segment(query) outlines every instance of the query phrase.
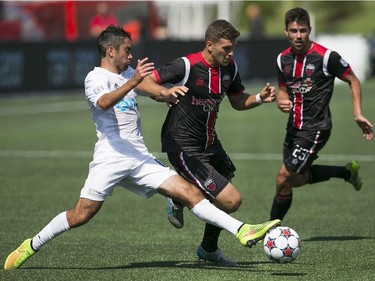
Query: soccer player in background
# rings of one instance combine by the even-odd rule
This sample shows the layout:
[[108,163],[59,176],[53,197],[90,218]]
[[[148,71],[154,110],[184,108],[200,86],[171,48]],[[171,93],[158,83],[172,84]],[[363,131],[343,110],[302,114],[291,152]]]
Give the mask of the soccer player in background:
[[[96,127],[97,140],[92,161],[89,166],[89,173],[81,192],[80,197],[74,208],[63,212],[54,217],[39,233],[32,238],[27,239],[14,251],[7,258],[4,265],[4,269],[14,269],[19,267],[47,243],[59,235],[71,229],[87,223],[100,209],[106,198],[111,195],[115,186],[120,186],[131,191],[144,198],[148,198],[157,193],[173,198],[187,206],[197,217],[206,222],[229,231],[237,237],[242,245],[250,247],[263,238],[269,229],[279,224],[280,220],[254,225],[245,224],[233,218],[210,203],[197,187],[185,180],[175,172],[156,159],[148,152],[141,133],[140,118],[138,110],[137,93],[134,89],[145,77],[151,74],[154,69],[154,64],[144,59],[138,61],[136,69],[129,67],[132,58],[131,49],[131,35],[120,27],[110,26],[98,36],[97,45],[101,58],[100,67],[95,67],[85,78],[85,93],[91,115]],[[187,90],[183,87],[176,86],[162,93],[152,96],[155,100],[171,103],[177,102],[176,97]]]
[[[162,150],[168,154],[168,159],[179,174],[200,188],[205,197],[227,213],[235,212],[239,207],[242,201],[241,195],[231,181],[234,176],[235,167],[223,148],[215,130],[215,125],[221,103],[226,95],[235,110],[244,110],[256,107],[263,103],[273,102],[275,98],[275,88],[268,84],[256,95],[247,94],[241,81],[236,62],[232,59],[240,32],[225,20],[216,20],[209,25],[205,33],[205,46],[203,51],[179,58],[157,69],[138,86],[142,90],[156,94],[168,90],[163,85],[167,84],[187,86],[188,90],[179,98],[179,102],[170,108],[162,128]],[[197,254],[200,260],[208,261],[220,266],[235,266],[238,264],[231,260],[222,253],[218,246],[218,241],[221,228],[207,222],[202,241],[197,250]],[[167,212],[169,220],[176,227],[180,229],[183,225],[183,202],[167,198]]]
[[331,178],[340,178],[350,183],[357,191],[361,189],[363,181],[359,175],[360,165],[355,160],[343,166],[329,166],[312,164],[318,157],[318,153],[325,145],[330,137],[332,125],[329,104],[334,90],[334,81],[336,77],[347,83],[350,88],[355,121],[362,131],[364,138],[369,141],[373,139],[373,125],[362,115],[361,100],[361,84],[348,63],[336,52],[328,49],[310,40],[311,26],[308,12],[301,8],[295,8],[285,12],[285,34],[290,43],[290,47],[279,54],[277,58],[278,85],[277,98],[277,106],[281,111],[289,114],[283,152],[283,163],[276,177],[276,192],[270,214],[270,218],[282,220],[288,211],[292,203],[293,188],[325,181]]

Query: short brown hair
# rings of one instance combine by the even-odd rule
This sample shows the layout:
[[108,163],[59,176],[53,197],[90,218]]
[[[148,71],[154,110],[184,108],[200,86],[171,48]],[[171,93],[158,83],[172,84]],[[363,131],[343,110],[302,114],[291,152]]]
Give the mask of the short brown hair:
[[102,31],[98,37],[97,42],[97,47],[99,51],[101,57],[105,57],[108,46],[112,46],[117,50],[119,49],[120,45],[122,45],[123,44],[125,39],[127,38],[130,40],[132,40],[130,33],[126,31],[120,26],[115,26],[111,25],[106,28],[106,29]]
[[220,39],[234,40],[240,36],[240,32],[236,29],[234,28],[232,24],[225,20],[220,19],[213,22],[208,26],[206,31],[205,34],[205,41],[217,42]]
[[295,22],[299,23],[304,23],[308,25],[310,28],[310,18],[308,13],[305,9],[298,7],[297,7],[290,10],[285,13],[285,28],[287,28],[290,23]]

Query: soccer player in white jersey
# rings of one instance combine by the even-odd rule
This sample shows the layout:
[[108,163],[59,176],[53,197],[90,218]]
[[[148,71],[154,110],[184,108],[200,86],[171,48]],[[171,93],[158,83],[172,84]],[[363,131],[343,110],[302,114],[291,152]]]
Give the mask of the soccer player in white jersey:
[[[89,166],[89,173],[81,192],[80,197],[74,208],[63,212],[54,217],[41,231],[32,238],[26,239],[16,250],[9,254],[4,265],[4,269],[14,269],[19,267],[29,258],[36,253],[48,242],[64,232],[87,223],[100,209],[106,198],[111,195],[115,186],[120,186],[146,198],[158,193],[175,199],[187,206],[199,219],[224,229],[234,234],[242,245],[250,247],[263,238],[269,229],[279,224],[281,220],[276,220],[254,225],[246,224],[233,218],[210,203],[204,196],[197,187],[185,180],[172,170],[156,159],[147,151],[141,132],[140,119],[137,107],[137,93],[134,89],[144,78],[152,73],[154,66],[147,58],[138,61],[135,71],[129,66],[132,58],[131,51],[131,35],[120,27],[110,26],[98,36],[97,46],[101,57],[100,67],[95,67],[87,76],[85,80],[85,94],[96,129],[98,139],[94,151],[93,159]],[[177,86],[151,97],[159,101],[164,101],[168,104],[177,102],[178,95],[183,95],[186,90],[183,86]]]

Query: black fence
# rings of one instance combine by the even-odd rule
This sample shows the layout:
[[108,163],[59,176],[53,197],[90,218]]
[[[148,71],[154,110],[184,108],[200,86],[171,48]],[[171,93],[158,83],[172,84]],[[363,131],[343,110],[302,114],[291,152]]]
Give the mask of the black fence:
[[[46,92],[54,90],[74,90],[83,88],[84,79],[87,73],[99,64],[99,55],[94,41],[69,43],[1,43],[0,48],[0,94],[8,94],[18,92]],[[235,51],[235,57],[243,80],[255,80],[276,79],[276,55],[287,47],[288,43],[286,39],[268,39],[257,41],[239,41]],[[136,60],[147,56],[157,67],[178,57],[202,50],[204,46],[203,41],[143,41],[142,43],[132,49],[134,59],[133,62],[135,67]]]

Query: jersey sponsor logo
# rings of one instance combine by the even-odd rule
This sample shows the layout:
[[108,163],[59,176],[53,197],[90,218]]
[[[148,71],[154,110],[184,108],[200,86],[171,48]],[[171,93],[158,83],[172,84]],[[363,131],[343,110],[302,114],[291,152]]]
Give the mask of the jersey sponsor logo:
[[135,99],[133,98],[127,98],[125,101],[124,97],[120,102],[117,103],[116,108],[122,112],[125,112],[127,110],[136,110],[137,108],[137,103]]
[[216,189],[216,185],[213,179],[209,179],[205,181],[204,185],[205,189],[211,191],[215,191]]
[[315,66],[312,64],[308,64],[306,67],[306,72],[308,76],[312,76],[312,74],[313,74],[315,70]]
[[340,60],[341,65],[344,67],[348,67],[349,65],[342,57]]
[[312,79],[308,77],[302,81],[300,81],[293,83],[289,83],[288,85],[292,91],[293,107],[293,126],[300,129],[302,128],[304,120],[303,112],[304,106],[304,95],[308,93],[312,88],[312,83],[313,85]]
[[292,90],[294,95],[296,93],[305,94],[311,90],[313,82],[311,79],[312,78],[307,78],[302,81],[300,81],[293,83],[288,83],[288,85]]
[[218,109],[218,100],[210,99],[205,99],[197,98],[194,96],[192,96],[192,100],[191,104],[195,106],[202,106],[203,110],[203,111],[208,112],[215,111],[215,113]]

